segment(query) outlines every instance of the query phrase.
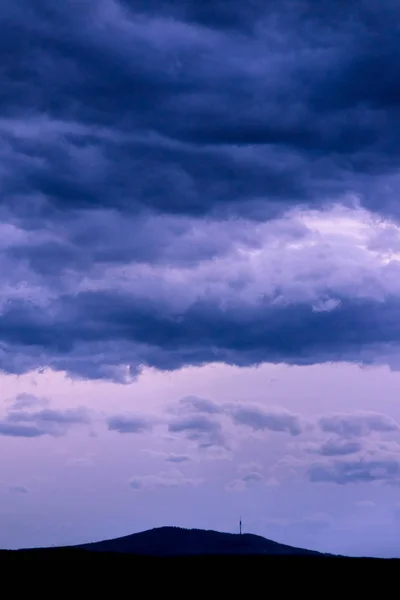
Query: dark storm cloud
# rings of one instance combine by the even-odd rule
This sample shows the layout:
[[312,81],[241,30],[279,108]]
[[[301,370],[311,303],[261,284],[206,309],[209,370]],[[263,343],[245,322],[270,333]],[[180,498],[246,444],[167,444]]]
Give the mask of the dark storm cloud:
[[[231,268],[234,261],[262,248],[266,238],[271,247],[300,242],[312,234],[311,230],[294,215],[289,219],[269,221],[256,228],[251,222],[241,219],[225,221],[199,220],[150,216],[127,219],[116,212],[110,213],[100,210],[94,212],[86,211],[72,217],[51,222],[51,228],[42,221],[39,229],[28,231],[11,223],[0,223],[0,258],[3,264],[0,279],[5,281],[3,295],[21,297],[21,291],[26,290],[26,300],[43,308],[72,290],[72,296],[78,296],[78,290],[100,282],[104,291],[111,288],[123,278],[143,298],[149,295],[155,296],[156,303],[164,302],[187,305],[187,297],[191,290],[201,297],[205,277],[215,279],[221,275],[209,273],[213,264],[226,276],[226,267],[231,270],[229,288],[236,289],[248,285],[248,274]],[[201,280],[192,286],[185,285],[185,279],[197,270]],[[168,273],[170,268],[177,274],[172,279]]]
[[[351,243],[337,255],[308,232],[300,238],[302,249],[290,250],[291,245],[298,245],[300,231],[295,221],[286,220],[269,225],[266,232],[259,226],[266,240],[257,259],[258,246],[254,247],[256,258],[239,241],[236,249],[219,260],[200,262],[195,269],[180,269],[138,264],[129,258],[115,267],[95,261],[90,270],[77,274],[74,270],[65,272],[62,277],[38,277],[26,268],[25,261],[5,261],[5,299],[0,316],[0,364],[4,370],[16,373],[43,366],[64,370],[75,376],[124,380],[128,372],[124,365],[129,365],[134,375],[143,364],[163,369],[178,368],[186,364],[203,364],[211,361],[247,365],[268,361],[306,364],[338,359],[372,361],[374,347],[385,344],[390,355],[390,344],[399,340],[398,316],[399,304],[397,299],[399,270],[395,263],[385,266],[372,262],[366,253],[355,253]],[[11,228],[4,233],[15,242],[20,236],[19,230]],[[194,238],[203,238],[200,225]],[[220,237],[217,230],[211,232],[210,239]],[[251,228],[244,237],[250,238]]]
[[[186,218],[160,217],[136,217],[132,219],[126,219],[116,211],[83,211],[68,218],[65,214],[61,219],[52,221],[52,230],[50,235],[41,221],[36,231],[28,233],[20,229],[18,239],[13,240],[4,251],[9,261],[26,263],[33,272],[42,277],[48,282],[72,270],[77,273],[87,272],[96,265],[116,266],[127,261],[134,261],[138,264],[163,266],[172,265],[182,268],[196,266],[199,262],[226,255],[234,249],[235,243],[247,248],[259,247],[261,240],[247,221],[210,222],[195,222]],[[277,239],[283,236],[300,239],[306,234],[307,228],[298,221],[280,225],[272,224],[267,228],[269,236]]]
[[[20,300],[10,301],[0,316],[0,334],[3,344],[0,348],[0,368],[6,372],[17,373],[45,366],[66,371],[76,377],[101,378],[125,381],[129,373],[135,375],[142,364],[165,370],[177,369],[185,365],[199,365],[211,362],[224,362],[241,366],[257,365],[265,361],[304,365],[339,360],[361,361],[367,364],[377,361],[376,350],[381,350],[382,361],[395,362],[391,348],[400,338],[399,318],[400,307],[398,299],[387,300],[383,310],[380,302],[366,300],[344,301],[335,310],[317,312],[307,303],[288,304],[264,303],[262,298],[255,304],[233,306],[225,309],[215,300],[196,300],[179,315],[163,306],[163,299],[151,301],[133,299],[126,295],[107,291],[97,291],[65,296],[53,303],[51,311]],[[129,365],[129,371],[122,365]]]
[[394,171],[398,163],[397,23],[400,11],[396,2],[386,2],[384,8],[368,0],[340,5],[330,0],[317,5],[309,0],[275,3],[207,2],[196,8],[188,2],[127,2],[108,0],[99,3],[67,1],[62,4],[40,0],[33,5],[26,0],[15,5],[2,1],[0,29],[3,61],[0,103],[2,116],[2,201],[22,215],[51,214],[50,206],[62,209],[109,207],[132,211],[151,208],[164,213],[204,214],[229,207],[229,211],[271,215],[299,202],[317,202],[350,190],[364,192],[367,205],[394,212],[390,188],[397,185],[394,177],[379,195],[377,182]]
[[[358,193],[365,206],[390,214],[397,214],[399,112],[397,26],[400,9],[396,3],[351,3],[296,1],[276,2],[225,2],[82,0],[0,2],[0,51],[2,55],[0,98],[0,211],[2,276],[0,302],[0,370],[17,374],[46,366],[76,377],[126,381],[144,365],[166,370],[218,361],[247,367],[267,361],[300,364],[344,360],[374,363],[379,352],[389,364],[395,360],[393,348],[400,340],[399,304],[394,283],[388,290],[378,277],[360,276],[360,286],[374,291],[363,296],[355,283],[349,294],[328,283],[319,296],[324,310],[303,297],[289,297],[280,278],[270,294],[252,284],[253,269],[245,265],[228,280],[223,267],[192,283],[187,270],[164,282],[159,271],[147,272],[146,268],[173,265],[186,269],[251,248],[257,250],[265,239],[282,235],[301,240],[307,228],[291,220],[291,229],[255,231],[248,222],[272,218],[294,207],[319,206]],[[118,278],[111,268],[126,267],[125,279],[138,296],[113,287]],[[208,292],[214,281],[228,281],[229,293]],[[133,276],[127,267],[132,263],[143,268]],[[397,282],[399,274],[390,266],[388,277]],[[304,285],[322,277],[321,271]]]
[[107,421],[109,431],[116,431],[120,433],[141,433],[153,430],[152,429],[154,424],[152,420],[148,418],[144,417],[140,417],[120,416],[116,415],[108,418]]

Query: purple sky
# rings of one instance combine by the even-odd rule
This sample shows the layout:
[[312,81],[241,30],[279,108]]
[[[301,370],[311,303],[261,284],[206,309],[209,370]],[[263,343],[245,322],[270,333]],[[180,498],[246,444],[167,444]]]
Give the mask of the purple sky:
[[337,1],[286,0],[280,3],[170,0],[40,0],[0,1],[1,77],[0,110],[0,547],[68,544],[105,539],[165,524],[236,531],[241,515],[244,529],[282,542],[331,552],[400,557],[400,301],[399,102],[398,3],[365,1],[337,5]]

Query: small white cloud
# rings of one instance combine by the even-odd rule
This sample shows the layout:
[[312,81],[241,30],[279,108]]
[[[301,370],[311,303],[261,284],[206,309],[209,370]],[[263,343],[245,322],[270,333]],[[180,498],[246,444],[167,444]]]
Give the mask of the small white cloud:
[[371,509],[376,507],[376,505],[373,501],[369,500],[363,500],[359,501],[356,501],[355,504],[356,507],[364,509]]
[[183,474],[176,472],[172,473],[163,473],[152,475],[147,475],[134,477],[129,481],[129,485],[132,489],[137,490],[178,487],[191,486],[197,486],[202,483],[202,479],[196,478],[186,478]]
[[312,307],[313,312],[330,312],[334,310],[338,307],[339,307],[341,303],[340,300],[331,298],[331,299],[326,300],[322,300],[317,303],[315,303]]

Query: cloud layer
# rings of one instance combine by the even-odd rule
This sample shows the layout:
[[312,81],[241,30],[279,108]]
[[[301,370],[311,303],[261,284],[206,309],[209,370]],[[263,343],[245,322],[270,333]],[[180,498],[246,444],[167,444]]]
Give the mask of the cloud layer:
[[[129,484],[134,490],[149,490],[157,488],[202,485],[203,460],[225,459],[228,478],[224,483],[226,491],[241,492],[257,486],[277,486],[292,482],[319,484],[353,485],[370,483],[400,485],[400,425],[395,419],[383,413],[364,411],[329,413],[307,418],[266,401],[258,404],[246,401],[220,402],[197,396],[186,396],[168,407],[156,418],[145,413],[96,414],[82,408],[60,410],[49,407],[50,400],[30,394],[20,394],[5,403],[6,412],[0,419],[0,436],[23,438],[38,438],[46,435],[56,437],[66,435],[72,428],[91,425],[105,425],[112,436],[143,436],[145,446],[151,446],[156,439],[158,450],[144,450],[155,463],[168,466],[169,470],[135,476]],[[258,457],[257,462],[241,462],[248,452]],[[90,460],[80,458],[68,464],[91,464]]]
[[386,3],[385,10],[367,0],[341,7],[339,19],[335,2],[325,2],[323,10],[308,0],[287,0],[272,7],[259,0],[245,10],[240,2],[205,4],[206,8],[192,8],[189,2],[133,2],[113,0],[80,3],[79,15],[73,0],[56,7],[48,0],[39,0],[33,9],[26,0],[15,8],[2,3],[2,42],[9,59],[2,90],[4,186],[9,194],[6,204],[10,205],[11,196],[24,199],[28,206],[41,210],[47,202],[55,209],[110,207],[132,212],[150,208],[165,213],[204,214],[220,210],[264,214],[280,212],[294,203],[318,202],[349,189],[362,191],[369,206],[391,209],[390,197],[371,198],[367,190],[382,180],[396,186],[393,168],[397,159],[396,23],[400,10],[395,2]]
[[130,381],[146,365],[163,371],[216,362],[245,366],[267,363],[310,364],[338,360],[398,365],[400,297],[399,230],[391,220],[398,218],[398,110],[396,30],[400,10],[396,2],[386,2],[384,9],[367,0],[340,7],[330,0],[321,8],[309,0],[288,0],[266,7],[265,2],[204,2],[196,8],[192,2],[105,0],[62,3],[22,0],[16,7],[1,1],[1,44],[8,61],[2,74],[0,134],[0,370],[18,374],[47,367],[79,378]]

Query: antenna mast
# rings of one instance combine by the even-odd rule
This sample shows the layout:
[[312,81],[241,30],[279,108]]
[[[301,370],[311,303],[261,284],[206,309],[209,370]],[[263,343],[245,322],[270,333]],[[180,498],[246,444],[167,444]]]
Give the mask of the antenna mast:
[[239,527],[239,532],[241,536],[242,533],[242,521],[240,516]]

